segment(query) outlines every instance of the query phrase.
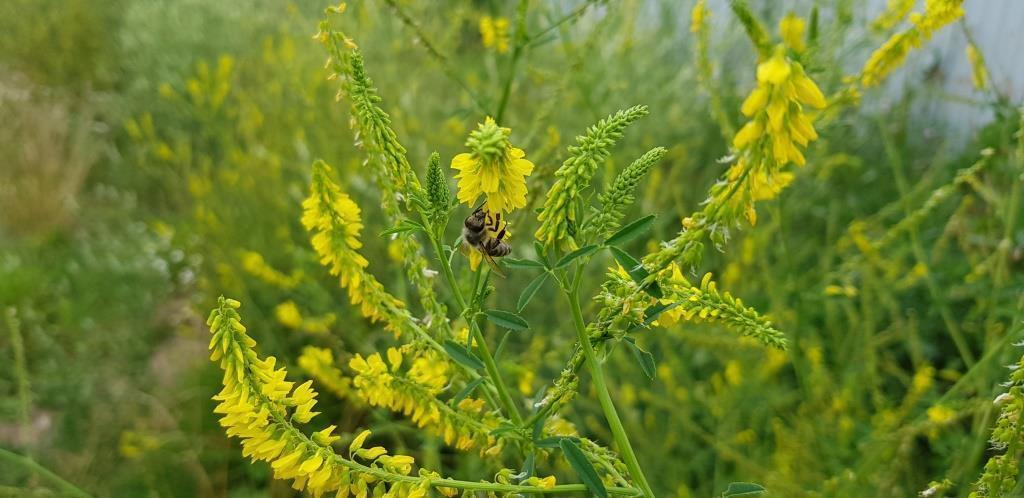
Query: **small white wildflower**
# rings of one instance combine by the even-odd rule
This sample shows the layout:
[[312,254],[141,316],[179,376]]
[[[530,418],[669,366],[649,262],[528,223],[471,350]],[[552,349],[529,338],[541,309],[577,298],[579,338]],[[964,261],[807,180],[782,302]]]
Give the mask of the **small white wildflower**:
[[428,268],[424,268],[422,271],[423,276],[427,278],[432,278],[438,275],[438,271],[432,270]]

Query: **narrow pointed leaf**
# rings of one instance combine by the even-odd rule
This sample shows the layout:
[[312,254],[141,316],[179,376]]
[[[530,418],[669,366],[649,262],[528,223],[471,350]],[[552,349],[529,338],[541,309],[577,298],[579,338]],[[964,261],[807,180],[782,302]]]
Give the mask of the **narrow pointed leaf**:
[[619,230],[605,241],[605,244],[611,246],[618,246],[630,241],[649,230],[657,215],[652,214],[639,219],[627,225]]
[[626,338],[626,343],[640,365],[643,372],[649,379],[654,380],[656,373],[656,363],[653,354],[639,347],[632,338]]
[[520,316],[514,313],[502,310],[492,309],[483,311],[488,320],[500,327],[515,330],[525,330],[529,328],[528,322]]
[[766,493],[767,489],[760,485],[755,483],[739,482],[733,482],[728,485],[727,489],[723,492],[722,497],[726,498],[744,496],[751,496]]
[[607,498],[607,491],[604,485],[593,466],[573,440],[566,438],[559,440],[559,445],[568,461],[583,482],[592,493],[602,498]]
[[459,402],[460,402],[468,396],[484,381],[484,377],[480,377],[468,383],[449,403],[453,406],[457,406]]
[[550,273],[545,272],[537,277],[527,285],[527,286],[523,291],[520,296],[517,303],[517,312],[521,312],[534,297],[538,292],[546,281]]
[[563,268],[568,265],[573,261],[579,258],[591,255],[599,249],[599,246],[595,245],[587,245],[576,250],[566,255],[557,261],[554,266],[555,269]]
[[473,370],[480,370],[484,368],[483,362],[463,345],[449,339],[444,341],[443,346],[446,351],[453,360],[464,366]]
[[517,268],[540,269],[545,268],[545,266],[542,262],[526,259],[503,258],[503,262],[510,268]]

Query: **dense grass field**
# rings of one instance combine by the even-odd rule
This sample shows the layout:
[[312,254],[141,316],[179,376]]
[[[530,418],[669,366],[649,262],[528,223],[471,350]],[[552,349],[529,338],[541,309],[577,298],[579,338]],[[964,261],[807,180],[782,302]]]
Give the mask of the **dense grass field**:
[[[4,0],[0,10],[0,496],[190,497],[575,495],[713,497],[1024,497],[1018,477],[1024,445],[1024,227],[1024,110],[975,44],[961,0],[679,2],[673,0],[351,1],[346,5],[258,0]],[[951,93],[940,75],[955,59],[971,64],[970,92]],[[967,43],[960,51],[921,65],[935,38],[953,30]],[[966,114],[985,117],[981,127],[962,126]]]

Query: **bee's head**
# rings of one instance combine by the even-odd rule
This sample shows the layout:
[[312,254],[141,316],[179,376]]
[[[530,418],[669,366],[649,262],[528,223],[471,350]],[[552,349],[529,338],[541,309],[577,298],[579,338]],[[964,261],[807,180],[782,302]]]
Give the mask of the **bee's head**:
[[487,222],[487,213],[481,206],[474,211],[470,216],[466,218],[465,223],[466,227],[475,230],[482,230],[485,226]]

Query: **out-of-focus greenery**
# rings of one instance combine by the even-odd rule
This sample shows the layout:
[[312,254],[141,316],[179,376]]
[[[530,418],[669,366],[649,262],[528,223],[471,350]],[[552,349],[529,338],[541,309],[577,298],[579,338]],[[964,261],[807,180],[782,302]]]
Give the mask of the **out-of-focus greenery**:
[[[345,105],[335,102],[336,85],[325,78],[323,50],[311,38],[324,5],[253,0],[9,0],[0,5],[0,306],[0,446],[28,457],[96,496],[289,496],[292,490],[271,480],[267,467],[248,464],[223,434],[211,412],[220,374],[208,361],[202,315],[222,292],[245,301],[247,323],[262,348],[293,366],[303,345],[329,346],[342,358],[379,349],[390,337],[361,318],[317,261],[299,221],[313,159],[327,158],[364,211],[366,253],[377,276],[401,297],[406,280],[386,237],[374,183],[359,173],[364,156],[353,146]],[[662,496],[712,496],[733,481],[759,481],[779,496],[911,496],[943,477],[954,481],[949,496],[964,496],[984,463],[1005,365],[1019,358],[1021,267],[1024,233],[1021,228],[1019,112],[993,92],[976,105],[993,110],[993,120],[964,141],[925,111],[942,96],[926,75],[910,75],[908,87],[868,91],[865,102],[886,93],[889,104],[840,113],[809,151],[807,164],[780,198],[762,205],[758,223],[729,241],[728,256],[710,251],[702,264],[730,292],[770,317],[791,341],[789,352],[769,351],[714,326],[686,322],[637,337],[657,359],[657,377],[648,381],[629,353],[619,350],[609,358],[615,400],[654,489]],[[539,35],[519,58],[483,43],[479,26],[483,16],[514,18],[514,2],[417,2],[397,0],[349,5],[346,29],[359,42],[395,127],[422,179],[429,152],[438,150],[444,162],[460,151],[470,128],[500,107],[507,74],[514,73],[503,123],[538,168],[530,180],[531,207],[538,207],[571,138],[613,110],[646,103],[652,114],[634,125],[597,177],[603,183],[650,147],[666,146],[668,155],[641,184],[635,213],[660,213],[647,245],[672,237],[724,168],[716,161],[729,150],[709,105],[708,85],[721,97],[726,119],[738,124],[740,103],[752,83],[755,54],[729,10],[714,11],[710,41],[713,80],[701,86],[687,1],[530,2],[527,31]],[[816,57],[806,67],[827,93],[840,89],[845,67],[857,67],[892,31],[873,29],[860,1],[819,1]],[[574,339],[569,319],[535,304],[560,299],[548,288],[525,311],[534,332],[511,338],[503,366],[525,396],[537,394],[556,376]],[[321,405],[343,433],[370,425],[395,451],[438,456],[434,468],[470,481],[494,474],[490,463],[446,448],[386,411],[324,396]],[[16,496],[53,488],[53,482],[7,460],[0,468],[0,492]],[[584,433],[610,440],[597,403],[583,395],[567,416]],[[955,184],[930,211],[912,215],[990,147],[996,156],[982,171]],[[498,284],[498,304],[510,309],[530,277],[514,274]],[[774,25],[787,11],[772,2],[751,2],[760,18]],[[811,2],[796,2],[792,12],[809,18]],[[551,471],[570,482],[572,471],[560,467]],[[527,250],[525,231],[514,247]]]

